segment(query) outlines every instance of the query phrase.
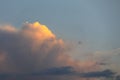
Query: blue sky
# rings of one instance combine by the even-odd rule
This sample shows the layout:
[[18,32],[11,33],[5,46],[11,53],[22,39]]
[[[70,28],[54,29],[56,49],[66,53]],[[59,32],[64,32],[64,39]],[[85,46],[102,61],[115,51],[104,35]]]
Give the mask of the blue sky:
[[120,47],[120,38],[119,34],[120,24],[120,4],[119,6],[120,2],[119,0],[74,0],[0,0],[0,23],[8,23],[13,25],[19,27],[26,21],[31,22],[39,21],[41,23],[46,25],[59,37],[61,37],[67,40],[73,40],[80,41],[86,44],[93,50],[97,51],[98,50],[108,50],[118,48]]

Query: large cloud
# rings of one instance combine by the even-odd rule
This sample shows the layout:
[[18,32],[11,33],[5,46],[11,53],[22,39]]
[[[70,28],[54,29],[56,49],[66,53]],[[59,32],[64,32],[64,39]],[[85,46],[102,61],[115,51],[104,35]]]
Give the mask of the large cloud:
[[[39,23],[40,22],[37,22],[33,23],[25,23],[22,28],[18,29],[12,26],[6,25],[8,26],[0,26],[0,73],[3,74],[10,74],[14,73],[25,74],[37,72],[49,69],[56,67],[58,69],[57,67],[62,67],[62,70],[60,69],[58,73],[62,74],[63,72],[67,73],[71,72],[68,70],[72,68],[75,70],[75,71],[83,73],[92,71],[96,71],[101,68],[100,67],[101,64],[97,64],[96,61],[78,61],[73,59],[67,54],[65,53],[67,52],[69,48],[64,42],[62,39],[58,39],[46,26]],[[78,78],[72,76],[72,78],[70,76],[70,80],[74,78],[77,80]],[[66,69],[66,65],[71,67],[67,67],[68,68],[67,71],[62,71],[65,70]],[[47,78],[45,77],[41,76],[44,78]],[[60,77],[63,78],[65,77]],[[51,79],[54,80],[56,79]],[[65,69],[63,69],[64,67]],[[4,77],[3,75],[2,77]],[[69,77],[67,78],[69,79]],[[73,72],[72,73],[73,75]]]
[[26,24],[21,28],[23,29],[18,30],[11,26],[1,26],[0,31],[0,54],[2,58],[1,59],[1,66],[4,66],[0,68],[3,72],[10,70],[15,71],[13,70],[21,71],[25,71],[25,72],[34,70],[39,68],[40,69],[54,65],[54,66],[58,64],[56,61],[58,61],[58,55],[60,55],[62,56],[65,49],[65,47],[63,41],[59,39],[58,41],[55,36],[46,26],[42,25],[37,22],[33,24]]

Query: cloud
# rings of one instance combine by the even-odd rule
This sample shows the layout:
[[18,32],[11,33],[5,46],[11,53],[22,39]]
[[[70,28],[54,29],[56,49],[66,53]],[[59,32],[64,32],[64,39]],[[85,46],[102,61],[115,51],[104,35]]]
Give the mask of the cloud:
[[70,66],[67,66],[63,67],[56,67],[45,70],[42,71],[37,73],[33,73],[32,75],[71,75],[77,72],[73,70],[75,69],[74,68]]
[[35,75],[43,75],[41,76],[46,75],[52,75],[56,76],[54,75],[62,76],[66,75],[67,76],[76,76],[86,78],[97,78],[102,77],[107,78],[114,77],[116,73],[112,71],[109,69],[104,70],[100,71],[95,71],[91,72],[93,71],[87,72],[81,72],[74,70],[74,68],[70,66],[65,66],[67,67],[62,67],[52,68],[45,70],[42,71],[37,73],[34,73],[30,76]]
[[108,69],[103,71],[90,72],[82,74],[82,77],[91,77],[89,78],[96,77],[106,77],[107,78],[112,77],[116,74],[115,73]]
[[108,69],[101,71],[86,72],[80,73],[82,72],[75,71],[74,68],[71,67],[71,66],[68,66],[64,67],[57,67],[51,68],[44,70],[43,70],[39,72],[32,73],[22,74],[2,74],[0,75],[0,79],[8,79],[10,80],[14,78],[18,80],[19,79],[26,80],[30,80],[28,79],[33,80],[30,78],[34,78],[35,76],[36,80],[42,79],[47,80],[57,80],[55,79],[61,80],[70,79],[68,80],[77,79],[83,80],[86,79],[84,80],[88,79],[97,80],[99,78],[109,79],[110,78],[116,78],[118,80],[119,78],[119,76],[115,76],[116,73]]
[[120,80],[120,75],[117,75],[115,80]]
[[116,48],[118,49],[114,49],[106,51],[97,51],[93,53],[90,55],[88,56],[91,56],[96,59],[101,60],[109,60],[113,57],[116,56],[114,57],[119,56],[120,52],[120,48]]
[[[22,74],[23,77],[23,74],[27,74],[33,73],[37,74],[38,71],[39,75],[44,73],[47,76],[47,79],[45,79],[46,77],[42,76],[40,77],[43,77],[39,79],[43,79],[45,80],[50,79],[48,78],[52,76],[48,75],[51,74],[55,76],[51,79],[54,80],[59,79],[57,80],[65,79],[65,77],[58,77],[54,75],[61,75],[65,74],[66,75],[70,74],[74,75],[82,73],[93,72],[91,71],[96,71],[100,70],[101,65],[105,65],[107,63],[101,62],[99,63],[94,60],[87,60],[81,61],[75,60],[70,56],[67,54],[66,53],[69,49],[71,46],[70,47],[67,45],[65,43],[62,39],[58,39],[54,33],[46,26],[39,23],[40,22],[37,22],[33,23],[26,23],[21,27],[23,28],[16,29],[18,28],[9,25],[5,26],[0,26],[0,73],[3,74],[10,74],[13,76],[16,76],[11,74],[21,74]],[[78,76],[67,76],[66,80],[67,79],[71,80],[81,78]],[[1,75],[0,78],[5,78],[6,75]],[[41,73],[42,71],[43,73]],[[19,77],[18,75],[17,77]],[[84,75],[85,77],[85,74]],[[54,78],[56,79],[53,79]]]
[[[37,67],[41,67],[41,69],[45,67],[47,67],[48,64],[46,64],[50,62],[47,61],[50,61],[52,62],[52,58],[53,60],[53,64],[51,63],[49,64],[49,68],[51,66],[56,63],[54,60],[61,52],[61,56],[63,52],[64,52],[65,48],[63,41],[61,39],[57,40],[55,36],[46,26],[42,25],[37,22],[36,23],[30,24],[26,24],[21,28],[23,29],[18,30],[11,26],[10,26],[6,28],[6,25],[4,28],[4,26],[0,28],[0,48],[1,54],[0,52],[2,59],[3,57],[2,61],[4,62],[5,66],[1,68],[1,70],[1,71],[5,69],[3,69],[2,68],[4,68],[15,71],[14,70],[16,69],[19,73],[19,71],[29,71],[35,69],[37,69]],[[2,66],[4,65],[2,64],[1,64]],[[9,69],[12,68],[14,69]],[[55,57],[53,58],[51,57]],[[2,71],[4,72],[6,71]],[[49,59],[50,57],[50,60]],[[10,67],[7,67],[8,66]]]

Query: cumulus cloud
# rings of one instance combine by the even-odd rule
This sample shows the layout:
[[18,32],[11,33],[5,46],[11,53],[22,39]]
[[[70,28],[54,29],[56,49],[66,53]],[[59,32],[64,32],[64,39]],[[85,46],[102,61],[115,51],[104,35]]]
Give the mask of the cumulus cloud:
[[[28,73],[32,73],[49,69],[56,67],[57,68],[53,70],[55,74],[56,70],[61,74],[65,72],[65,73],[69,73],[72,68],[76,71],[81,72],[86,72],[95,71],[99,69],[100,69],[100,64],[97,64],[96,61],[79,61],[75,60],[72,58],[67,54],[66,53],[69,48],[62,39],[58,39],[54,33],[46,26],[39,23],[40,22],[37,22],[33,23],[26,23],[21,27],[23,28],[18,29],[12,26],[0,26],[0,72],[1,74],[5,73],[6,74],[17,73],[24,74]],[[66,67],[66,66],[70,66],[71,67]],[[61,67],[63,68],[58,68]],[[72,79],[74,78],[69,78]],[[54,80],[53,78],[52,80]],[[73,75],[73,72],[72,73]]]
[[[4,72],[8,71],[7,69],[14,71],[14,70],[19,72],[20,71],[25,71],[25,72],[34,70],[40,68],[38,69],[42,69],[49,66],[49,67],[53,65],[56,66],[58,63],[55,61],[59,61],[57,57],[59,56],[57,55],[61,55],[61,57],[62,57],[64,50],[65,52],[65,47],[63,41],[60,39],[56,39],[55,35],[44,25],[42,25],[37,22],[36,22],[32,24],[26,24],[21,28],[23,29],[18,30],[15,28],[11,26],[1,26],[0,31],[0,51],[1,63],[4,62],[4,63],[0,65],[4,67],[0,68],[1,72],[3,71]],[[6,69],[3,69],[4,68]]]

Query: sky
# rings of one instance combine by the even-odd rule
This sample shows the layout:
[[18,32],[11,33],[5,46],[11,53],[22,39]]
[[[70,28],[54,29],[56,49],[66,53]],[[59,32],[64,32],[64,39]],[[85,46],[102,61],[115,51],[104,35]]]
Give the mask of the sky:
[[[27,57],[29,55],[27,54],[23,55],[25,54],[19,55],[19,56],[22,56],[17,61],[18,55],[16,55],[19,54],[19,52],[24,53],[40,53],[44,52],[46,53],[52,53],[50,52],[46,52],[48,49],[44,51],[34,50],[33,51],[25,50],[17,43],[16,42],[22,42],[20,43],[26,44],[25,49],[29,49],[28,43],[30,45],[30,49],[36,48],[40,47],[44,49],[44,48],[45,47],[40,44],[44,43],[44,45],[52,45],[57,46],[57,52],[56,52],[56,48],[52,47],[53,53],[58,53],[59,55],[59,48],[62,55],[64,57],[66,57],[64,53],[73,57],[73,59],[83,61],[84,67],[86,62],[86,65],[90,59],[91,61],[92,59],[91,65],[93,65],[95,61],[96,62],[103,64],[105,64],[102,69],[111,69],[106,71],[110,72],[111,70],[115,71],[119,71],[118,73],[120,73],[119,64],[120,58],[120,25],[120,0],[0,0],[0,1],[0,38],[4,40],[0,42],[2,45],[0,48],[1,49],[1,53],[7,53],[5,54],[1,54],[2,57],[9,53],[11,57],[16,56],[16,58],[7,62],[11,64],[5,64],[13,67],[13,62],[14,61],[16,60],[16,61],[14,65],[20,66],[20,65],[28,63],[26,66],[31,65],[30,62],[32,61],[34,64],[34,61],[38,63],[38,61],[31,57]],[[78,63],[75,61],[70,61],[71,59],[65,59],[66,63],[71,65],[72,63],[72,67],[76,65]],[[38,26],[42,26],[44,25],[48,27],[48,29],[44,28],[47,32],[38,32],[43,28],[37,28]],[[45,43],[48,38],[51,40],[51,35],[55,35],[53,40],[57,41],[54,45],[54,41]],[[24,56],[25,56],[29,59],[27,59],[26,63],[21,63],[20,59]],[[41,34],[43,39],[39,39],[39,35],[37,39],[37,33]],[[17,46],[18,49],[14,50],[8,46],[14,46],[13,47]],[[42,58],[40,63],[39,66],[43,65],[42,67],[47,66],[44,64],[42,64]],[[4,70],[8,72],[9,67],[5,69],[0,68],[2,69],[4,73]],[[38,41],[33,40],[36,39],[40,40],[40,41],[39,45],[36,44]],[[58,66],[57,62],[54,62],[55,67],[59,67]],[[65,49],[68,48],[66,53],[62,47],[64,46]],[[51,60],[52,56],[50,56],[50,63],[55,60]],[[24,68],[20,70],[26,70],[25,66],[21,66]],[[3,44],[1,43],[7,43],[7,38],[8,40],[8,45],[7,44]],[[21,39],[16,41],[16,38],[16,37]],[[100,71],[95,71],[98,72],[104,72],[104,70]],[[75,74],[80,74],[80,72],[76,72]],[[85,69],[87,70],[88,68],[88,64]],[[67,47],[63,44],[67,44],[68,47]],[[64,71],[64,67],[63,67],[59,69],[63,69]],[[50,35],[46,35],[47,33],[51,34]],[[64,61],[61,62],[62,66]],[[87,73],[82,74],[85,76]],[[8,36],[12,36],[14,38],[12,38]],[[9,41],[12,41],[12,43],[9,43]],[[45,62],[49,63],[49,60]],[[24,40],[24,37],[28,37],[26,38]],[[21,64],[16,64],[19,62]],[[92,75],[93,70],[93,69],[91,73]],[[11,33],[10,35],[7,33]],[[17,44],[17,45],[13,45],[13,44]],[[12,54],[14,53],[18,53],[16,54]],[[44,41],[45,39],[45,42],[41,42]],[[69,72],[72,73],[73,75],[73,72]],[[38,31],[35,30],[38,29]],[[22,35],[24,34],[25,36]],[[62,53],[61,51],[62,48]],[[2,65],[3,61],[1,64]]]
[[5,0],[1,0],[0,3],[0,11],[1,13],[0,18],[0,22],[3,23],[8,23],[19,27],[20,26],[25,22],[27,21],[30,22],[38,21],[49,26],[50,29],[60,37],[66,38],[71,40],[73,39],[78,41],[82,41],[86,43],[94,50],[106,50],[118,48],[120,47],[119,40],[120,42],[119,33],[120,18],[119,13],[120,15],[119,5],[120,1],[118,0],[89,0],[74,0],[76,1],[70,0],[64,0],[66,1],[60,0],[50,0],[52,1],[44,0],[34,0],[36,1],[30,0],[19,0],[21,1],[15,0],[10,0],[12,1]]

